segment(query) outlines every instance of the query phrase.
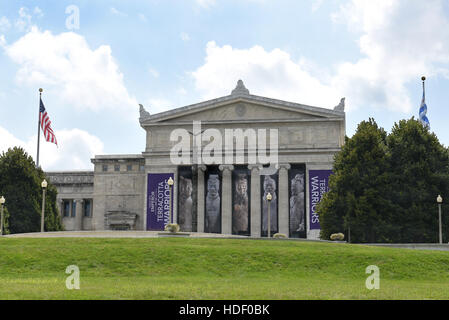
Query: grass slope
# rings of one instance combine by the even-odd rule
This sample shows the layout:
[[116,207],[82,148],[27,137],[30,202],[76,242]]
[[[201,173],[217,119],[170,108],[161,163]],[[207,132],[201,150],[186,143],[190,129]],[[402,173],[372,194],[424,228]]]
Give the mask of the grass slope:
[[[0,299],[449,299],[449,252],[425,251],[312,242],[249,240],[171,238],[147,239],[98,239],[92,238],[4,239],[0,240]],[[65,285],[66,277],[65,270],[68,265],[76,265],[80,268],[81,290],[68,290]],[[380,290],[369,290],[364,286],[367,276],[364,269],[369,265],[377,265],[380,269]]]

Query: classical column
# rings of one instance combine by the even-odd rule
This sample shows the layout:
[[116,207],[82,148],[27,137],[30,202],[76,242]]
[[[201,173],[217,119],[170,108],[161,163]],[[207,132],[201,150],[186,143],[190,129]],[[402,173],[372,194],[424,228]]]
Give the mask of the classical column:
[[59,219],[62,226],[63,224],[63,217],[64,203],[63,199],[59,199],[58,201],[59,217]]
[[279,199],[278,204],[279,233],[285,234],[285,235],[289,236],[289,191],[288,170],[292,167],[288,164],[278,164],[279,172],[279,176],[278,195]]
[[197,185],[197,212],[198,216],[197,221],[197,232],[203,233],[204,231],[205,213],[205,198],[204,191],[205,193],[204,178],[204,173],[207,169],[205,165],[198,165],[198,169],[197,176],[198,174]]
[[222,173],[222,213],[221,211],[222,219],[222,227],[221,225],[222,234],[232,234],[232,171],[235,167],[232,165],[220,165],[219,168]]
[[260,168],[258,165],[248,165],[248,167],[251,171],[251,193],[250,197],[251,201],[251,220],[250,218],[251,224],[250,229],[251,233],[251,237],[261,237],[261,205],[260,182],[260,176],[259,172]]
[[75,225],[75,231],[79,231],[83,230],[83,223],[82,225],[83,219],[83,210],[84,200],[82,199],[76,199],[76,206]]

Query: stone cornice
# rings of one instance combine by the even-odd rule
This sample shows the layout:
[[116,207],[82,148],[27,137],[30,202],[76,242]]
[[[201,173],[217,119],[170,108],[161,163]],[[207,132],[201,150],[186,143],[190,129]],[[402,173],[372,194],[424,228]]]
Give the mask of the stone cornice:
[[[268,124],[272,123],[274,124],[279,123],[286,124],[290,123],[319,122],[333,122],[337,121],[340,122],[344,120],[344,117],[330,117],[326,118],[306,119],[261,119],[239,120],[201,120],[201,126],[212,125],[235,124],[256,124],[254,123]],[[187,121],[165,122],[154,122],[145,124],[145,127],[150,127],[173,126],[192,126],[192,119]]]
[[56,185],[67,184],[73,185],[74,184],[93,184],[94,179],[94,175],[93,171],[87,172],[47,172],[46,175],[52,184]]

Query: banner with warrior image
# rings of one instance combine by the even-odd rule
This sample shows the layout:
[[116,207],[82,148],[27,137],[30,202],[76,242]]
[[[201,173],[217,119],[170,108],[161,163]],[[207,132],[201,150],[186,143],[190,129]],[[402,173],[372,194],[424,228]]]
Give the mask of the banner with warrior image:
[[[170,177],[174,179],[174,173],[148,173],[147,198],[147,230],[158,231],[163,231],[166,225],[170,222],[170,218],[173,214],[173,196],[171,188],[168,184],[168,181]],[[169,203],[171,198],[171,204]]]
[[[278,233],[278,195],[277,197],[278,189],[278,174],[274,174],[272,175],[261,175],[261,202],[262,200],[261,206],[262,210],[261,225],[262,225],[261,236],[264,237],[268,236],[268,225],[270,226],[270,234],[272,236],[276,233]],[[267,199],[268,194],[271,194],[271,200]],[[270,225],[268,223],[270,220]]]
[[221,175],[219,170],[217,166],[208,166],[207,170],[205,173],[205,231],[207,233],[221,233]]
[[194,221],[196,218],[194,215],[194,203],[193,199],[196,192],[193,182],[193,178],[192,167],[178,167],[178,208],[177,212],[178,218],[177,220],[181,231],[188,232],[197,231],[194,228]]
[[290,192],[289,201],[289,229],[290,237],[297,238],[306,238],[306,234],[305,195],[305,166],[303,165],[292,164],[289,173],[289,188]]
[[233,171],[232,178],[232,204],[233,202],[232,211],[232,233],[239,235],[250,235],[250,193],[251,195],[250,186],[250,170],[245,166],[236,166]]

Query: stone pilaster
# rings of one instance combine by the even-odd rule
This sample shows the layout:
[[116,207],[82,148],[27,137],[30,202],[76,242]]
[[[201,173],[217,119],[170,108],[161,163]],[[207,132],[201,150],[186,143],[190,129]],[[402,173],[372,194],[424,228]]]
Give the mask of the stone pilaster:
[[56,202],[58,203],[59,217],[59,219],[62,226],[63,223],[63,208],[64,210],[63,205],[63,199],[60,199]]
[[76,231],[83,230],[83,223],[82,225],[83,219],[83,212],[84,200],[82,199],[77,199],[73,200],[76,201],[76,205],[75,224],[75,228],[74,228]]
[[248,165],[248,167],[251,171],[251,193],[250,197],[251,201],[251,225],[250,227],[251,237],[261,237],[261,205],[260,182],[260,176],[259,172],[260,168],[258,165]]
[[288,164],[280,164],[277,166],[279,169],[279,182],[278,191],[279,199],[278,203],[279,225],[279,233],[285,234],[285,235],[289,236],[289,191],[288,187],[289,183],[288,178],[288,170],[292,167]]
[[204,173],[206,170],[206,166],[204,165],[199,165],[198,167],[198,171],[197,176],[198,174],[197,185],[197,195],[198,193],[197,202],[197,212],[198,216],[197,225],[197,232],[204,232],[205,212],[205,187],[204,183],[205,179],[204,177]]
[[221,211],[222,218],[222,228],[221,234],[232,234],[232,171],[235,167],[232,165],[220,165],[219,168],[222,172],[222,213]]
[[178,223],[178,217],[177,213],[178,205],[178,180],[178,172],[176,168],[173,173],[174,175],[173,179],[174,179],[175,182],[171,188],[171,193],[172,201],[171,208],[173,215],[173,223],[176,224]]

